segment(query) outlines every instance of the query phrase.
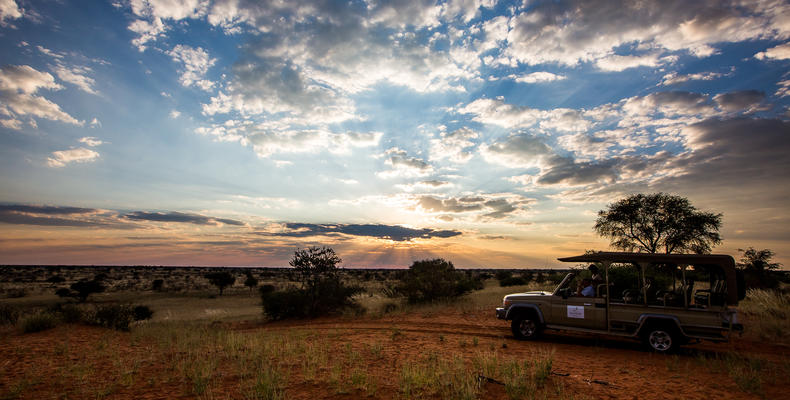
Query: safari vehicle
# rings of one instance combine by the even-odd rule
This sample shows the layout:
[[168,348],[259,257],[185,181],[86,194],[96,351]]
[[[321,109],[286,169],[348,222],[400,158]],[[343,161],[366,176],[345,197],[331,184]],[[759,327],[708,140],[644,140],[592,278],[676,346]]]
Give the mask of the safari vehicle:
[[[563,330],[628,337],[643,340],[647,347],[656,352],[669,352],[691,341],[728,341],[733,332],[742,331],[743,327],[738,322],[735,306],[746,296],[742,277],[736,270],[733,258],[726,255],[703,255],[594,252],[574,257],[559,258],[560,261],[590,264],[589,270],[581,268],[568,274],[553,292],[531,292],[511,294],[504,297],[502,307],[496,309],[497,318],[511,321],[512,332],[517,339],[532,339],[538,337],[544,329]],[[583,281],[592,283],[593,288],[585,292],[591,296],[581,296],[576,286]],[[590,270],[599,271],[594,282]]]

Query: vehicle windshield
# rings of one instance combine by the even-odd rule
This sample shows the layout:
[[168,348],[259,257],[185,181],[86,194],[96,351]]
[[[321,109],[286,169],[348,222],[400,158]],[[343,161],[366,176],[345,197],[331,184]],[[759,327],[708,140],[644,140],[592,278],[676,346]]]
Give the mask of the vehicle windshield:
[[563,279],[555,289],[553,293],[553,295],[560,295],[560,294],[564,289],[568,288],[573,280],[573,279],[576,274],[575,272],[569,272]]

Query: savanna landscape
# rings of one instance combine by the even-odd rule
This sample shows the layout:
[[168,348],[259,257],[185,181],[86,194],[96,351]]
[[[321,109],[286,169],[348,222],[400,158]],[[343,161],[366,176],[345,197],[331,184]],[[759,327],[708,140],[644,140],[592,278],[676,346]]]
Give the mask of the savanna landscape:
[[[427,302],[411,302],[395,289],[407,270],[337,269],[343,283],[360,289],[351,296],[353,306],[325,316],[273,319],[264,312],[261,293],[298,284],[297,269],[249,268],[128,267],[2,266],[2,325],[0,333],[0,399],[80,398],[323,399],[387,398],[483,399],[710,398],[782,398],[789,388],[786,378],[790,372],[789,305],[787,291],[750,290],[739,308],[746,331],[727,343],[703,343],[684,346],[677,354],[650,354],[639,342],[577,333],[548,333],[538,341],[515,341],[507,324],[494,318],[493,311],[505,294],[528,290],[551,290],[565,273],[561,271],[521,270],[511,271],[479,270],[455,271],[476,285],[464,294]],[[91,292],[86,298],[57,296],[56,291],[79,282],[101,282],[102,291]],[[234,278],[222,291],[208,277],[221,271]],[[150,312],[137,317],[135,306],[144,306]]]
[[0,400],[79,399],[304,399],[494,399],[790,399],[790,0],[0,0]]

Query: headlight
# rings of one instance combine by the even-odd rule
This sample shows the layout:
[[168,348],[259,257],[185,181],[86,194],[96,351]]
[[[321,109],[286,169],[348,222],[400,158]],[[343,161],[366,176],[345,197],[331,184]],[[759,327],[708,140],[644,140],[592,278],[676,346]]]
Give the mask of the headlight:
[[503,306],[504,308],[508,308],[513,302],[514,301],[507,299],[509,298],[504,298],[503,301]]

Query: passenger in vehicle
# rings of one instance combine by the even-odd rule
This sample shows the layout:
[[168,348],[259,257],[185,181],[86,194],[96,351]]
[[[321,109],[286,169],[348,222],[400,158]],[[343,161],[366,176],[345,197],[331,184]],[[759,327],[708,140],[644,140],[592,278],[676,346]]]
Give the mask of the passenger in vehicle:
[[585,278],[581,282],[578,286],[576,296],[592,297],[596,296],[595,295],[595,291],[592,280]]
[[603,282],[603,279],[599,272],[599,270],[597,266],[593,264],[588,265],[588,269],[591,273],[591,280],[594,282],[599,282],[597,281]]

